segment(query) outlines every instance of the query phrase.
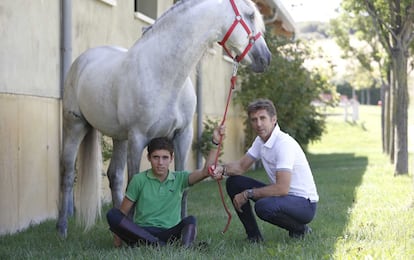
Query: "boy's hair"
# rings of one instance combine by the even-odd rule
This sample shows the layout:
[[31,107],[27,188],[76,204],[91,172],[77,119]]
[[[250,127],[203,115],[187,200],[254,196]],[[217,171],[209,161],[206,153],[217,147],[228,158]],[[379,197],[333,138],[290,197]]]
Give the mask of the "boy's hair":
[[259,110],[266,110],[270,117],[277,116],[276,109],[272,101],[268,99],[257,99],[249,104],[247,108],[247,113],[250,118],[250,114]]
[[149,155],[156,150],[167,150],[169,151],[171,156],[173,155],[174,149],[173,141],[168,138],[164,137],[158,137],[160,138],[155,138],[150,141],[147,147],[147,150]]

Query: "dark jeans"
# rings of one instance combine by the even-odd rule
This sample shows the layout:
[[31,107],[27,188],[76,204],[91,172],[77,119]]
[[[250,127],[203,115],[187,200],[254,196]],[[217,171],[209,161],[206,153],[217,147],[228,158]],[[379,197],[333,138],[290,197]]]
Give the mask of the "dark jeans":
[[[299,234],[305,232],[305,225],[309,223],[314,218],[316,211],[317,203],[311,203],[308,199],[301,197],[288,195],[286,196],[280,196],[268,197],[256,200],[254,207],[256,213],[259,218],[267,222],[271,223],[287,230],[290,232]],[[232,201],[235,195],[247,189],[264,187],[266,184],[251,178],[244,176],[232,176],[227,179],[226,184],[227,192]],[[249,238],[261,237],[259,229],[249,201],[241,208],[243,212],[236,211],[244,227]]]
[[[182,237],[184,231],[184,236],[191,236],[183,238],[190,241],[185,241],[185,243],[191,243],[195,239],[196,233],[195,227],[196,225],[196,218],[193,216],[188,216],[183,219],[176,225],[170,228],[146,227],[141,227],[136,224],[126,216],[117,208],[113,208],[107,212],[107,220],[111,231],[121,238],[125,242],[130,245],[143,244],[164,245],[170,241],[174,241]],[[190,226],[191,228],[190,233],[188,230]]]

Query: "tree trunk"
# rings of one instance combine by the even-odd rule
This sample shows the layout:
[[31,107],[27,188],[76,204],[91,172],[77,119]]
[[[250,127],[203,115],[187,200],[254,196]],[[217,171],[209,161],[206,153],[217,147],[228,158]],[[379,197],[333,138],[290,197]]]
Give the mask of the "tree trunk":
[[397,102],[396,101],[395,87],[396,83],[395,82],[395,76],[393,71],[391,71],[390,74],[390,80],[389,101],[389,115],[390,119],[389,132],[389,150],[390,160],[394,165],[395,153],[394,155],[395,143],[395,120],[396,111],[395,107]]
[[382,148],[384,153],[389,154],[389,130],[388,132],[389,126],[389,109],[388,111],[389,106],[389,102],[388,98],[389,94],[388,86],[383,82],[381,86],[381,118]]
[[393,61],[393,69],[395,77],[395,89],[396,98],[398,101],[395,106],[395,153],[395,175],[404,174],[408,174],[408,105],[408,97],[407,74],[407,59],[402,48],[395,48],[392,57]]

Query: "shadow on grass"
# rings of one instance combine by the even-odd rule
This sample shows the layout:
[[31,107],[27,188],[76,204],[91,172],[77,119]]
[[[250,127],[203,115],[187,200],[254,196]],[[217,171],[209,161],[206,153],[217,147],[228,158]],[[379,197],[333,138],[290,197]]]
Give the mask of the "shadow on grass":
[[330,154],[308,154],[308,156],[312,169],[320,198],[318,205],[317,215],[311,224],[315,234],[321,241],[325,241],[325,255],[330,255],[334,252],[337,239],[343,236],[345,230],[349,219],[349,215],[354,203],[355,191],[361,183],[368,164],[368,157],[355,156],[353,153],[334,153]]

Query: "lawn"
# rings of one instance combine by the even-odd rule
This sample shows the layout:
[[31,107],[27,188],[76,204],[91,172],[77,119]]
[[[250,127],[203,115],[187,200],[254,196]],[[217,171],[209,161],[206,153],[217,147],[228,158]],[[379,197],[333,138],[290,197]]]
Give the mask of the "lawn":
[[[360,119],[356,122],[346,122],[337,109],[327,119],[327,130],[321,140],[310,145],[308,155],[314,174],[320,197],[316,219],[310,224],[314,232],[303,240],[291,240],[285,231],[258,220],[266,242],[259,244],[246,243],[244,231],[232,207],[233,218],[229,228],[225,235],[221,233],[227,221],[227,216],[221,204],[216,181],[207,181],[195,186],[189,191],[188,213],[197,216],[199,227],[198,240],[208,242],[208,248],[185,250],[175,246],[160,249],[148,247],[125,248],[113,249],[111,236],[104,217],[86,234],[70,219],[68,237],[64,240],[58,236],[55,227],[55,219],[30,228],[16,235],[8,235],[0,237],[0,259],[25,259],[29,258],[42,259],[134,259],[414,259],[414,228],[413,185],[411,176],[393,176],[393,168],[386,155],[381,153],[380,130],[380,108],[375,106],[360,106]],[[262,170],[248,172],[248,175],[266,180]],[[109,206],[103,208],[103,217]],[[231,206],[230,201],[226,200],[227,206]]]

